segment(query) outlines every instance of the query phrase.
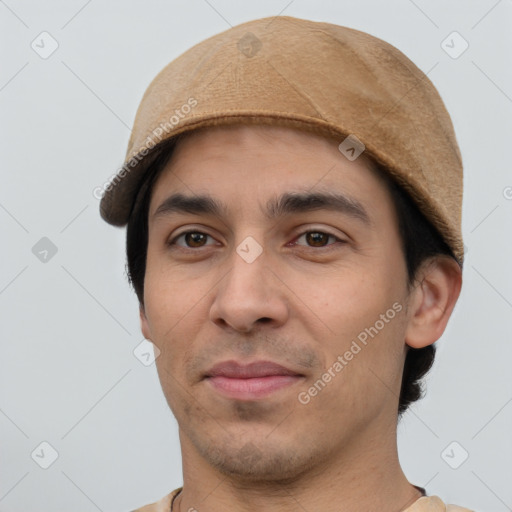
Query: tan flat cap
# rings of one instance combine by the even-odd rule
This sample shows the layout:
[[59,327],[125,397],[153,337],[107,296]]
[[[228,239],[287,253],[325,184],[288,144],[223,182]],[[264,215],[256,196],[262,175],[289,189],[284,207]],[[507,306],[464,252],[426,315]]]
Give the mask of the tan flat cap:
[[268,123],[313,130],[340,138],[340,158],[354,159],[363,150],[387,170],[407,191],[450,246],[461,265],[463,260],[461,221],[463,178],[461,156],[450,117],[440,96],[428,77],[399,50],[382,40],[360,31],[336,25],[282,16],[251,21],[231,28],[196,45],[167,65],[153,80],[144,94],[136,115],[124,165],[102,192],[100,215],[111,224],[121,227],[127,223],[142,178],[163,144],[174,136],[200,127],[240,123]]

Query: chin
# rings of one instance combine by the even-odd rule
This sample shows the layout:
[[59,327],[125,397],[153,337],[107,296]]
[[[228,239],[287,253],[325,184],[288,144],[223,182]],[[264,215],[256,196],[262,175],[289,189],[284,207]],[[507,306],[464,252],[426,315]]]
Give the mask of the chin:
[[[280,482],[281,484],[297,480],[306,472],[311,470],[315,458],[313,454],[306,453],[305,446],[302,444],[303,452],[297,453],[297,443],[293,443],[293,447],[286,447],[281,443],[277,446],[266,438],[259,441],[252,441],[234,442],[232,436],[223,441],[215,440],[205,444],[201,442],[195,446],[207,463],[224,475],[242,482],[253,483],[273,483]],[[321,460],[323,454],[318,454],[318,459]]]

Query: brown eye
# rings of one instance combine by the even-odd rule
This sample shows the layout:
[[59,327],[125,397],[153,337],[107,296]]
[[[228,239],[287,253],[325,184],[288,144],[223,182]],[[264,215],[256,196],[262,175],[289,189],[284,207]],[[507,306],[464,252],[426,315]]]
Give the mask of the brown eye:
[[340,242],[344,242],[335,236],[328,233],[323,232],[319,231],[307,231],[297,238],[298,241],[305,236],[306,243],[311,247],[325,247],[329,245],[334,245],[332,244],[327,244],[330,237]]
[[323,246],[328,240],[330,236],[329,234],[318,232],[308,232],[306,235],[306,240],[314,246],[316,247],[319,246]]
[[204,241],[206,240],[207,235],[206,235],[202,233],[197,233],[191,232],[193,233],[187,233],[185,236],[185,240],[187,244],[192,244],[193,247],[202,246]]
[[[188,231],[179,235],[172,240],[168,245],[178,245],[179,247],[190,248],[197,248],[205,246],[205,242],[210,235],[201,232],[195,231]],[[176,241],[182,238],[184,236],[185,245],[180,244],[176,244]]]

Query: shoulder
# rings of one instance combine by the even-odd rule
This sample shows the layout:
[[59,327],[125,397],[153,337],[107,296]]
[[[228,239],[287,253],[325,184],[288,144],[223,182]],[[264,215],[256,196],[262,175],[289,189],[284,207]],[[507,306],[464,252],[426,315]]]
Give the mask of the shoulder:
[[[182,488],[176,489],[156,502],[152,503],[136,509],[130,512],[170,512],[171,508],[171,504],[174,497],[180,492]],[[458,512],[457,510],[453,512]]]
[[[437,496],[425,496],[420,498],[404,511],[402,512],[474,512],[473,510],[460,506],[452,504],[446,504]],[[136,509],[130,512],[170,512],[173,499],[181,490],[181,488],[176,489],[156,502],[144,506]]]
[[445,504],[441,498],[437,496],[425,496],[420,498],[416,501],[408,508],[403,512],[475,512],[470,509],[460,506],[452,504]]

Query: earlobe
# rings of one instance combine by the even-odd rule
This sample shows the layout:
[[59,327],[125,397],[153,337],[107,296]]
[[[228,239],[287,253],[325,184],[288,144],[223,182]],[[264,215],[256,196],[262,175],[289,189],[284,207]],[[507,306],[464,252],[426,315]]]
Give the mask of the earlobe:
[[139,305],[139,311],[141,330],[144,337],[146,339],[151,341],[151,337],[150,330],[147,318],[144,309],[143,304]]
[[407,327],[405,337],[406,344],[413,348],[422,348],[432,344],[440,338],[444,331],[458,299],[462,284],[462,273],[458,264],[451,258],[442,256],[432,260],[420,270],[418,277],[418,283],[416,287],[411,293],[413,295],[411,303],[410,316]]

